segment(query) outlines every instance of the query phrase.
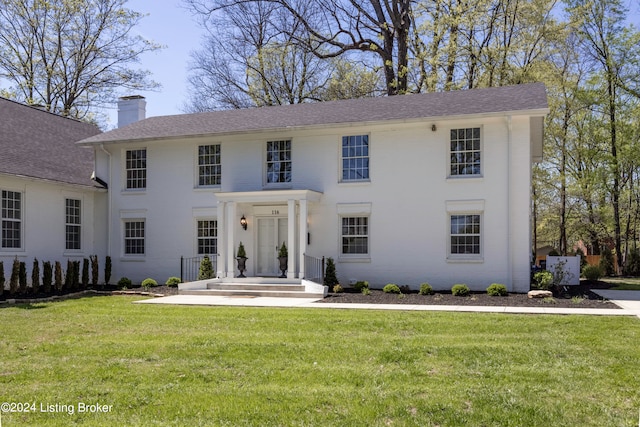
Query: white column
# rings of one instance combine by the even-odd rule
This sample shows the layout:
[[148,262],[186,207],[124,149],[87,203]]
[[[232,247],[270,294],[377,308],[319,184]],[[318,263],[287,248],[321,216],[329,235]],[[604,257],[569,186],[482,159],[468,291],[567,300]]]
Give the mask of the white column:
[[236,202],[228,202],[227,205],[226,227],[227,237],[227,277],[235,277],[235,260],[234,256],[235,252],[235,227],[236,213],[237,211],[236,206]]
[[226,203],[222,201],[218,201],[217,208],[217,223],[218,237],[217,246],[218,250],[217,267],[217,277],[227,277],[226,261],[227,257],[226,244],[227,235],[226,230]]
[[295,278],[295,224],[296,220],[295,213],[295,200],[288,200],[288,217],[287,221],[288,229],[288,240],[287,244],[288,248],[288,259],[287,278]]
[[308,231],[307,224],[308,208],[306,199],[304,199],[299,201],[299,238],[298,255],[299,269],[298,278],[303,279],[305,276],[305,262],[304,255],[307,249],[307,235]]

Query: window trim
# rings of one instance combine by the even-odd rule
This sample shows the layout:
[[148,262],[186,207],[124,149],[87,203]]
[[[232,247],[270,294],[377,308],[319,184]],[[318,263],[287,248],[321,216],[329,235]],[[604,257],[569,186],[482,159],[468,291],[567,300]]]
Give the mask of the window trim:
[[[24,252],[25,239],[24,220],[26,210],[25,207],[25,192],[23,191],[5,188],[5,189],[0,190],[0,251],[7,252]],[[5,193],[19,194],[19,201],[20,205],[18,210],[20,218],[16,219],[16,218],[5,217],[3,213],[4,209],[2,205],[5,199],[4,194]],[[4,223],[5,221],[18,224],[19,242],[19,246],[5,246],[5,240],[2,235],[4,230]]]
[[[138,193],[145,192],[148,187],[148,151],[146,147],[140,147],[136,148],[131,148],[123,150],[123,191],[129,193]],[[127,162],[128,164],[128,153],[135,151],[144,152],[144,168],[129,168]],[[137,178],[131,178],[132,181],[137,180],[144,180],[144,187],[129,187],[129,171],[144,171],[144,178],[135,177]]]
[[[371,135],[366,133],[361,134],[343,135],[340,141],[339,150],[339,183],[347,184],[354,183],[367,183],[371,182]],[[360,137],[366,137],[367,156],[360,156],[346,157],[346,159],[367,159],[367,178],[359,178],[349,179],[344,177],[345,170],[344,165],[345,159],[343,150],[345,138],[357,138]]]
[[[200,217],[195,219],[195,253],[197,256],[204,255],[218,255],[219,234],[218,219],[214,217]],[[214,227],[215,235],[212,240],[215,240],[215,252],[211,253],[200,253],[200,239],[211,239],[211,236],[202,237],[198,234],[200,234],[200,222],[215,222],[215,229]]]
[[[263,166],[264,170],[263,177],[263,187],[268,188],[279,188],[284,189],[292,187],[293,179],[293,138],[274,138],[264,142],[263,149]],[[269,182],[269,170],[268,149],[269,143],[274,143],[277,142],[289,142],[289,159],[288,161],[290,165],[290,180],[288,181]],[[277,162],[284,162],[287,160],[280,160]]]
[[[345,213],[339,215],[338,228],[338,248],[339,260],[342,262],[370,262],[371,258],[371,218],[369,213]],[[354,237],[366,237],[366,253],[345,253],[343,240],[345,236],[351,236],[343,234],[343,220],[352,218],[354,219],[361,218],[366,219],[366,227],[367,235],[354,235]]]
[[[195,189],[217,189],[221,188],[222,180],[222,145],[219,143],[199,144],[196,146],[195,161]],[[203,147],[217,147],[218,163],[201,164],[200,161],[201,157],[200,150]],[[203,175],[200,170],[204,167],[219,167],[219,173],[217,174]],[[201,184],[201,178],[214,177],[217,175],[218,184]],[[216,154],[208,154],[208,156],[214,157]]]
[[[447,139],[447,179],[453,180],[466,179],[464,180],[483,178],[484,168],[484,129],[483,125],[470,125],[453,127],[448,128]],[[479,173],[469,174],[452,174],[451,171],[452,164],[451,159],[452,155],[451,144],[451,132],[455,130],[470,129],[475,129],[479,129],[480,146],[478,151],[480,155],[480,168]]]
[[[71,252],[75,253],[82,252],[83,248],[83,235],[82,218],[83,212],[82,199],[73,197],[65,197],[65,253]],[[78,222],[76,223],[69,222],[69,201],[74,201],[78,203],[77,210],[78,208],[77,218]],[[69,227],[77,227],[78,248],[69,248]]]
[[[447,229],[446,234],[446,258],[448,262],[479,263],[484,262],[484,240],[485,235],[484,226],[485,221],[484,214],[484,200],[468,200],[464,201],[446,201],[447,210],[446,225]],[[461,254],[453,253],[451,240],[453,236],[451,232],[451,221],[453,216],[466,216],[469,215],[475,215],[479,216],[479,254]]]

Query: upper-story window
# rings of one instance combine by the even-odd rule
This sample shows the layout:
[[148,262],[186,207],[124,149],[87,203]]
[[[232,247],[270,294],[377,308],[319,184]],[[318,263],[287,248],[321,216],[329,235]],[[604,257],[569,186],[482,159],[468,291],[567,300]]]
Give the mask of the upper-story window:
[[213,145],[202,145],[198,147],[198,186],[221,186],[221,157],[220,144],[215,144]]
[[81,250],[81,200],[75,199],[66,199],[66,213],[65,217],[66,229],[66,243],[65,248],[68,250]]
[[126,189],[146,189],[147,165],[147,153],[146,149],[126,150]]
[[270,184],[273,183],[291,183],[291,177],[292,166],[291,157],[291,140],[281,140],[279,141],[267,141],[266,170],[266,182]]
[[2,190],[2,206],[1,210],[2,222],[2,248],[18,249],[22,247],[22,193],[18,192]]
[[481,134],[479,126],[473,128],[451,129],[450,134],[450,176],[477,176],[481,174]]
[[343,136],[342,141],[342,181],[356,181],[369,180],[369,139],[368,135],[359,135],[355,136]]

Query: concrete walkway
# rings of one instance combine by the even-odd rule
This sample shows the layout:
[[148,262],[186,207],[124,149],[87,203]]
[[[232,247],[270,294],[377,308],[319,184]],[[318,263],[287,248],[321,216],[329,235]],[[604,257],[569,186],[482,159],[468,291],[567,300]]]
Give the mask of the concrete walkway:
[[142,304],[162,304],[185,305],[214,306],[280,307],[313,308],[390,310],[407,311],[446,311],[469,312],[513,313],[536,314],[570,314],[593,315],[613,315],[640,316],[640,291],[621,291],[599,290],[594,292],[610,300],[622,309],[557,308],[551,307],[512,307],[490,306],[464,306],[430,305],[388,304],[318,303],[319,299],[299,298],[250,297],[242,296],[210,296],[176,295],[137,301]]

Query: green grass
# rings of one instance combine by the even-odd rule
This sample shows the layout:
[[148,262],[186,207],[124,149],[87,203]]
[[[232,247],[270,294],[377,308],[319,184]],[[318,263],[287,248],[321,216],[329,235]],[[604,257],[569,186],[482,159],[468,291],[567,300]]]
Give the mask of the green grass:
[[601,281],[615,285],[609,289],[616,290],[640,290],[640,278],[634,277],[625,277],[615,278],[608,277],[600,279]]
[[[4,413],[1,426],[389,426],[637,426],[640,403],[640,378],[637,374],[640,357],[640,322],[636,317],[563,316],[313,309],[278,309],[235,307],[187,307],[131,304],[135,297],[111,296],[0,309],[0,402],[36,402],[36,413]],[[112,405],[111,412],[91,414],[77,412],[78,403]],[[40,412],[40,405],[70,405],[76,412]]]

